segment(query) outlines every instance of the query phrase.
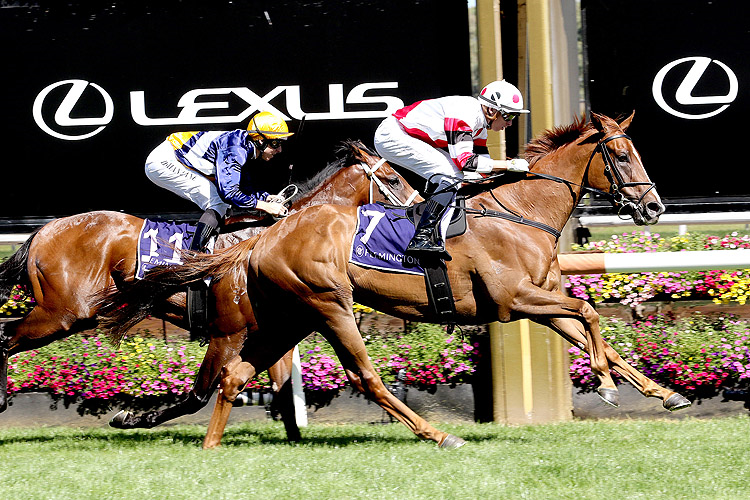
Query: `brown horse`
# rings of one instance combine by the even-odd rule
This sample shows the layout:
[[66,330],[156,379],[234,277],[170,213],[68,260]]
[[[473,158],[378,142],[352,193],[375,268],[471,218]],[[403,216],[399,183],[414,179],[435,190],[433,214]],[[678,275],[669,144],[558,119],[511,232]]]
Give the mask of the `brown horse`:
[[[90,297],[114,284],[119,287],[133,283],[136,264],[136,244],[143,219],[122,213],[98,211],[57,219],[37,230],[16,253],[0,266],[0,298],[4,302],[12,286],[21,282],[32,289],[37,304],[28,315],[18,320],[0,323],[0,412],[7,408],[7,357],[95,327],[97,307]],[[314,204],[329,203],[358,206],[378,199],[400,204],[409,202],[416,193],[401,176],[358,141],[346,141],[339,152],[342,157],[302,185],[290,211],[297,211]],[[187,412],[195,411],[203,406],[212,392],[223,364],[237,352],[237,348],[228,355],[223,353],[214,342],[210,344],[189,400],[193,404],[181,407]],[[178,292],[156,305],[154,314],[184,328],[185,294]],[[254,225],[220,235],[216,244],[217,249],[227,247],[257,234],[266,227],[258,226],[257,217]],[[270,368],[269,373],[276,389],[289,388],[291,355],[287,355],[283,361]],[[280,407],[292,440],[299,434],[288,408]],[[235,218],[236,224],[228,224],[226,228],[241,226],[242,218]]]
[[[673,410],[689,406],[689,400],[656,384],[623,360],[601,337],[598,315],[589,303],[562,294],[556,240],[587,187],[609,193],[620,213],[628,213],[637,224],[655,224],[664,208],[629,137],[624,133],[632,119],[632,115],[619,124],[604,115],[592,114],[590,124],[578,119],[573,125],[548,132],[530,143],[525,151],[532,171],[516,183],[500,185],[467,201],[468,232],[448,241],[447,249],[454,259],[447,263],[459,324],[478,324],[527,318],[547,326],[590,353],[592,369],[600,380],[599,394],[607,403],[618,405],[618,392],[608,370],[613,367],[646,396],[662,398],[664,407]],[[333,346],[352,384],[419,436],[449,448],[463,445],[463,440],[433,428],[388,391],[370,363],[352,311],[353,300],[405,319],[432,322],[439,320],[429,304],[422,277],[362,268],[349,262],[352,239],[357,227],[357,208],[326,205],[306,209],[286,219],[252,241],[244,242],[222,254],[189,259],[178,275],[161,268],[153,278],[174,284],[212,274],[218,280],[212,289],[219,315],[213,326],[226,334],[248,327],[244,350],[224,368],[219,396],[203,447],[218,446],[234,399],[252,377],[262,371],[313,330],[322,333]],[[138,317],[135,296],[116,298],[107,309],[107,325],[116,331],[130,326],[120,321]],[[238,287],[247,279],[247,293]]]

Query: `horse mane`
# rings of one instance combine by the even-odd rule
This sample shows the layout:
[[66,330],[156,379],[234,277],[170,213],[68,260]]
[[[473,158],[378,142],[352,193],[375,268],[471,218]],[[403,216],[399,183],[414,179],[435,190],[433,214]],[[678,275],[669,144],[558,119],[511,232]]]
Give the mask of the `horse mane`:
[[308,179],[297,184],[299,191],[295,198],[300,198],[311,192],[316,188],[326,181],[336,172],[354,162],[362,159],[362,152],[372,156],[378,156],[361,142],[362,141],[349,139],[342,142],[335,151],[339,157]]
[[594,128],[591,123],[587,123],[584,116],[577,116],[572,124],[553,128],[544,132],[539,136],[533,139],[526,145],[525,152],[525,159],[532,165],[541,158],[574,141],[582,137],[588,132]]

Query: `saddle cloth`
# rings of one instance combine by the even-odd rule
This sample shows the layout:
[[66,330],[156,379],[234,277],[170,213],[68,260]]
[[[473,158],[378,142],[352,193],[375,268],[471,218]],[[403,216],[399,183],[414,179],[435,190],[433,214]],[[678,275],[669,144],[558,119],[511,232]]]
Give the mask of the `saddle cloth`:
[[[360,266],[387,271],[423,275],[424,269],[418,257],[404,255],[404,251],[415,232],[415,226],[424,207],[420,204],[407,208],[376,204],[359,206],[357,228],[352,243],[350,262]],[[454,215],[446,232],[448,237],[457,236],[464,233],[466,227],[464,210],[454,210]]]
[[173,222],[145,219],[139,235],[137,250],[137,261],[136,278],[142,280],[147,270],[160,265],[182,265],[181,251],[189,248],[194,235],[196,226],[185,223],[177,224]]

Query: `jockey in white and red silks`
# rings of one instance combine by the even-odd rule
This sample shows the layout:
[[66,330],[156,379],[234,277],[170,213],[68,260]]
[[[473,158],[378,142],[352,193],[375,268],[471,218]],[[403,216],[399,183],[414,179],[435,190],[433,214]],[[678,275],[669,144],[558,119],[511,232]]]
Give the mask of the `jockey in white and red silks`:
[[450,257],[445,250],[443,235],[449,219],[449,207],[453,204],[460,180],[474,178],[503,171],[520,172],[528,171],[528,164],[524,159],[494,160],[487,155],[486,143],[488,131],[500,131],[511,125],[514,118],[529,111],[523,108],[523,99],[520,92],[514,85],[503,80],[493,82],[484,87],[477,97],[463,96],[450,96],[420,101],[399,110],[382,122],[375,133],[375,147],[379,154],[388,161],[404,167],[430,181],[429,202],[417,226],[416,233],[406,249],[406,253],[439,255],[449,261]]

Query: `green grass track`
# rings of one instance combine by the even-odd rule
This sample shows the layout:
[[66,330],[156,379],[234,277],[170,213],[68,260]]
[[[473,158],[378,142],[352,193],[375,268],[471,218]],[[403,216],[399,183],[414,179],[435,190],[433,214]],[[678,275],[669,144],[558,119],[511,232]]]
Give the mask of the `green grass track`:
[[9,499],[311,499],[602,499],[728,499],[750,498],[750,482],[746,481],[750,463],[750,417],[737,417],[708,420],[658,421],[576,421],[560,424],[514,427],[490,424],[437,426],[466,439],[469,444],[455,451],[441,451],[433,443],[419,441],[402,425],[314,425],[303,429],[303,444],[287,445],[282,425],[275,423],[238,424],[228,428],[222,448],[204,451],[199,448],[206,428],[199,426],[176,426],[144,431],[122,431],[106,429],[36,428],[0,428],[0,496]]

